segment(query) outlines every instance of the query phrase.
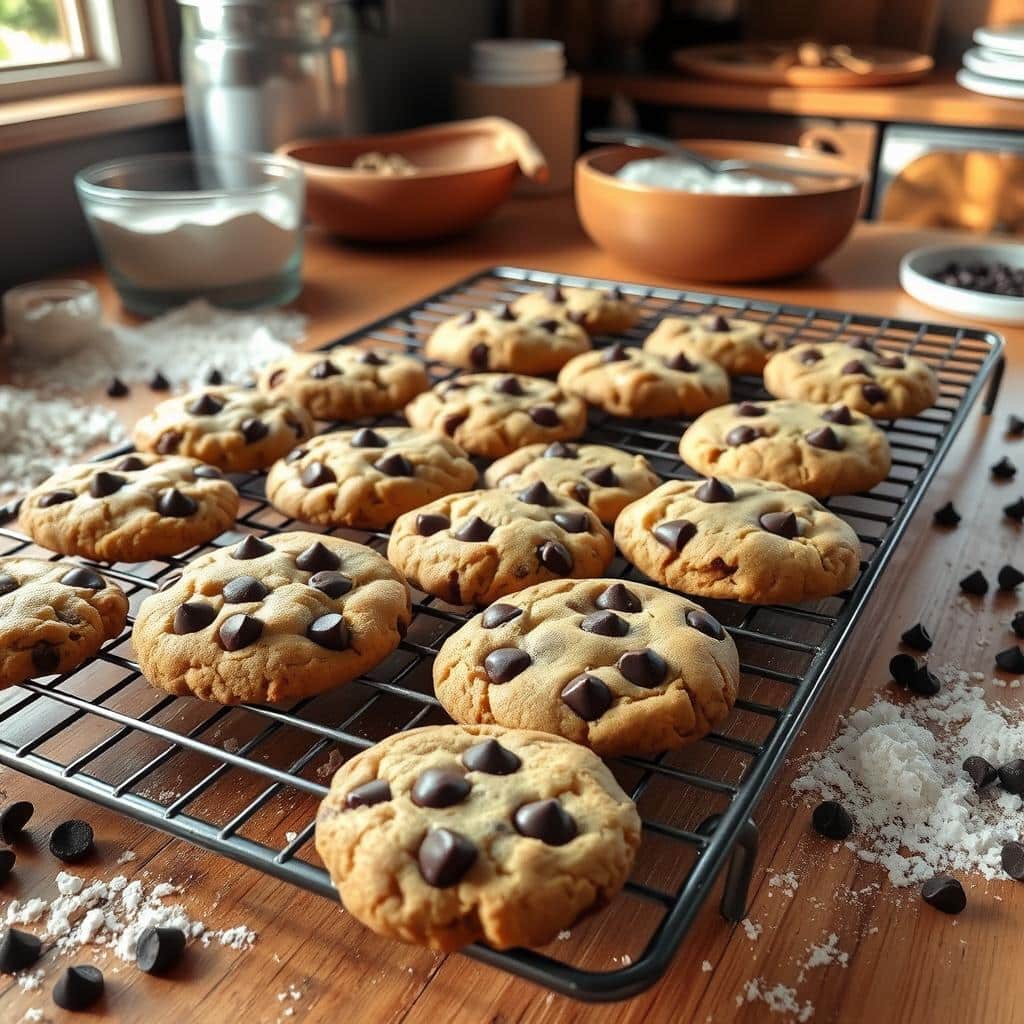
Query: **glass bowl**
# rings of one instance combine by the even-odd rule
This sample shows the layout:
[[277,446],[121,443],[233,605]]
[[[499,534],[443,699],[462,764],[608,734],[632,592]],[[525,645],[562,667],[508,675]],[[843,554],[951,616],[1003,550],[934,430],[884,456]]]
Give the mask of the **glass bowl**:
[[239,308],[284,304],[301,291],[302,234],[304,183],[302,167],[290,158],[261,154],[208,154],[174,153],[120,159],[90,166],[75,175],[75,189],[105,267],[127,309],[151,316],[200,297],[222,307]]

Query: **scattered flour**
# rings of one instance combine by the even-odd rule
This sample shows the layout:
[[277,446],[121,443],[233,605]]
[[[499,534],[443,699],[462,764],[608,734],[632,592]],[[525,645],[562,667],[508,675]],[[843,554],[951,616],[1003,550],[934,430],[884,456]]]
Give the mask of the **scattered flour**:
[[44,1011],[39,1008],[29,1008],[25,1013],[22,1020],[31,1024],[37,1024],[37,1022],[43,1022],[45,1019]]
[[1024,754],[1024,710],[986,700],[983,688],[971,685],[971,675],[950,665],[936,670],[944,686],[937,697],[897,704],[880,696],[870,707],[851,713],[826,751],[810,755],[801,765],[802,773],[792,784],[795,792],[840,800],[855,819],[856,829],[847,845],[864,861],[881,864],[896,887],[919,883],[941,871],[982,873],[986,878],[1003,877],[999,856],[1004,843],[1024,835],[1024,800],[995,786],[979,794],[960,766],[968,755],[981,755],[997,766]]
[[748,939],[752,942],[756,941],[761,935],[763,928],[761,924],[753,922],[748,918],[744,918],[740,923]]
[[122,852],[116,860],[116,865],[122,865],[134,861],[137,856],[135,852],[129,849]]
[[38,990],[41,986],[44,972],[40,969],[33,971],[25,971],[17,975],[17,983],[22,991],[33,991]]
[[799,887],[799,881],[794,872],[790,871],[783,874],[774,873],[768,877],[768,885],[770,889],[779,888],[786,897],[791,898],[795,896],[796,891]]
[[711,962],[706,959],[702,961],[701,968],[702,972],[710,972],[713,970],[713,966]]
[[780,983],[771,987],[759,976],[744,983],[742,994],[736,996],[736,1006],[741,1007],[744,1003],[763,1002],[771,1014],[787,1014],[803,1024],[814,1016],[814,1006],[809,1002],[799,1003],[795,990]]

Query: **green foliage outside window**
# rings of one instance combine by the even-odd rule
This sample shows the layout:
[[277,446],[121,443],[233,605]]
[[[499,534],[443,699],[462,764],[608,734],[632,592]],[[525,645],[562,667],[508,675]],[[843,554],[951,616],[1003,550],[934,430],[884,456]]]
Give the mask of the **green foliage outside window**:
[[45,41],[61,38],[61,23],[57,0],[0,0],[0,26],[29,33]]

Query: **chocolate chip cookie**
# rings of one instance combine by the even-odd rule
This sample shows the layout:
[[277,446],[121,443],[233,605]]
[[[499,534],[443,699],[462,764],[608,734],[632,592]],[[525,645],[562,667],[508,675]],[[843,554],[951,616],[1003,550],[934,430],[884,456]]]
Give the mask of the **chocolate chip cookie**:
[[761,323],[736,318],[728,319],[720,315],[697,317],[664,317],[645,341],[643,347],[645,351],[664,357],[674,357],[681,354],[691,359],[710,359],[731,375],[760,375],[768,359],[780,346],[778,338]]
[[841,404],[877,419],[889,419],[916,415],[934,404],[939,394],[938,382],[933,370],[922,360],[911,355],[888,354],[874,351],[869,340],[855,343],[802,343],[775,355],[764,368],[764,387],[775,397]]
[[483,310],[470,310],[447,319],[437,326],[428,339],[425,348],[426,357],[454,366],[477,371],[493,370],[535,375],[554,374],[574,355],[590,350],[591,344],[586,330],[562,316],[550,315],[518,314],[507,305],[494,312]]
[[266,495],[273,505],[288,516],[321,525],[379,529],[390,525],[399,515],[444,495],[474,487],[478,473],[463,451],[450,439],[399,427],[378,427],[324,434],[311,439],[272,466],[266,482]]
[[346,421],[389,413],[401,408],[416,395],[428,388],[429,382],[423,362],[409,355],[391,350],[361,348],[353,346],[339,346],[327,351],[294,353],[287,358],[270,364],[260,374],[258,387],[272,397],[282,395],[297,403],[316,419]]
[[20,527],[40,544],[55,551],[110,562],[135,562],[177,554],[214,538],[233,525],[240,501],[234,486],[214,467],[184,456],[159,457],[148,453],[134,453],[100,461],[70,466],[59,470],[25,497],[20,514]]
[[250,534],[237,544],[196,558],[162,588],[142,601],[133,631],[133,645],[141,670],[152,685],[169,692],[227,704],[292,700],[343,685],[378,663],[395,649],[411,618],[410,595],[405,582],[384,558],[367,547],[335,537],[303,532],[291,532],[260,538]]
[[118,636],[125,627],[129,602],[122,590],[93,569],[67,563],[12,556],[0,558],[0,686],[11,686],[33,677],[69,672],[96,653],[106,641]]
[[738,654],[732,639],[716,619],[690,600],[647,585],[604,579],[556,580],[530,587],[491,605],[446,640],[434,662],[433,675],[437,697],[455,721],[535,729],[563,736],[607,756],[629,753],[655,754],[697,740],[725,720],[735,700],[739,676]]
[[627,508],[616,523],[615,540],[625,557],[651,578],[684,593],[756,604],[793,603],[830,596],[846,589],[857,577],[861,558],[859,541],[851,527],[808,495],[776,483],[738,478],[712,478],[698,481],[669,481]]
[[551,285],[543,289],[522,295],[511,304],[512,310],[520,315],[540,318],[563,317],[581,326],[591,335],[616,334],[628,330],[642,317],[639,307],[619,288],[614,286],[606,289]]
[[484,478],[487,486],[517,491],[536,481],[541,481],[557,493],[571,498],[592,509],[605,524],[611,524],[626,505],[650,491],[660,483],[660,478],[651,470],[644,456],[601,445],[577,444],[569,442],[555,442],[549,445],[531,445],[514,452],[492,464],[486,471]]
[[887,436],[866,416],[843,405],[831,406],[806,402],[781,400],[741,403],[720,407],[702,415],[684,431],[679,449],[682,459],[696,471],[708,476],[717,474],[771,480],[818,497],[867,491],[886,478],[892,463]]
[[498,458],[529,444],[578,438],[586,428],[586,407],[584,402],[550,381],[530,376],[489,373],[463,375],[440,383],[431,390],[416,397],[405,409],[406,418],[413,427],[451,438],[467,452],[493,459]]
[[495,948],[544,945],[583,916],[608,903],[626,881],[640,840],[640,819],[633,804],[598,757],[581,746],[538,732],[448,725],[422,728],[394,734],[349,760],[337,772],[317,815],[316,847],[348,912],[381,935],[447,952],[481,939]]
[[727,375],[718,365],[707,359],[692,359],[682,353],[666,358],[616,343],[610,347],[575,357],[559,373],[558,382],[565,391],[616,416],[638,418],[692,416],[729,401],[729,384]]
[[446,496],[398,518],[390,536],[387,557],[416,587],[453,604],[485,604],[537,582],[561,577],[582,578],[602,574],[615,554],[612,539],[595,514],[574,501],[551,491],[543,482],[537,481],[514,493],[502,490],[484,490]]
[[296,443],[310,436],[313,428],[311,417],[295,402],[282,396],[272,397],[257,391],[227,386],[209,387],[164,401],[136,423],[133,433],[134,444],[141,450],[162,455],[179,454],[195,458],[229,472],[242,472],[266,467],[292,449]]

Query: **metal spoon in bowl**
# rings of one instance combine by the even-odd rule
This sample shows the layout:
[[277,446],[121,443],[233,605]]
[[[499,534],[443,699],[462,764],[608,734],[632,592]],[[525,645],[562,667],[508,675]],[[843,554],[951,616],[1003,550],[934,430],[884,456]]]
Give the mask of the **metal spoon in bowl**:
[[849,179],[852,175],[848,173],[796,167],[735,158],[727,159],[715,159],[700,154],[668,138],[652,133],[628,129],[609,129],[590,129],[585,134],[588,141],[659,149],[667,154],[697,165],[711,174],[727,172],[740,173],[762,173],[786,178],[805,177],[834,181]]

